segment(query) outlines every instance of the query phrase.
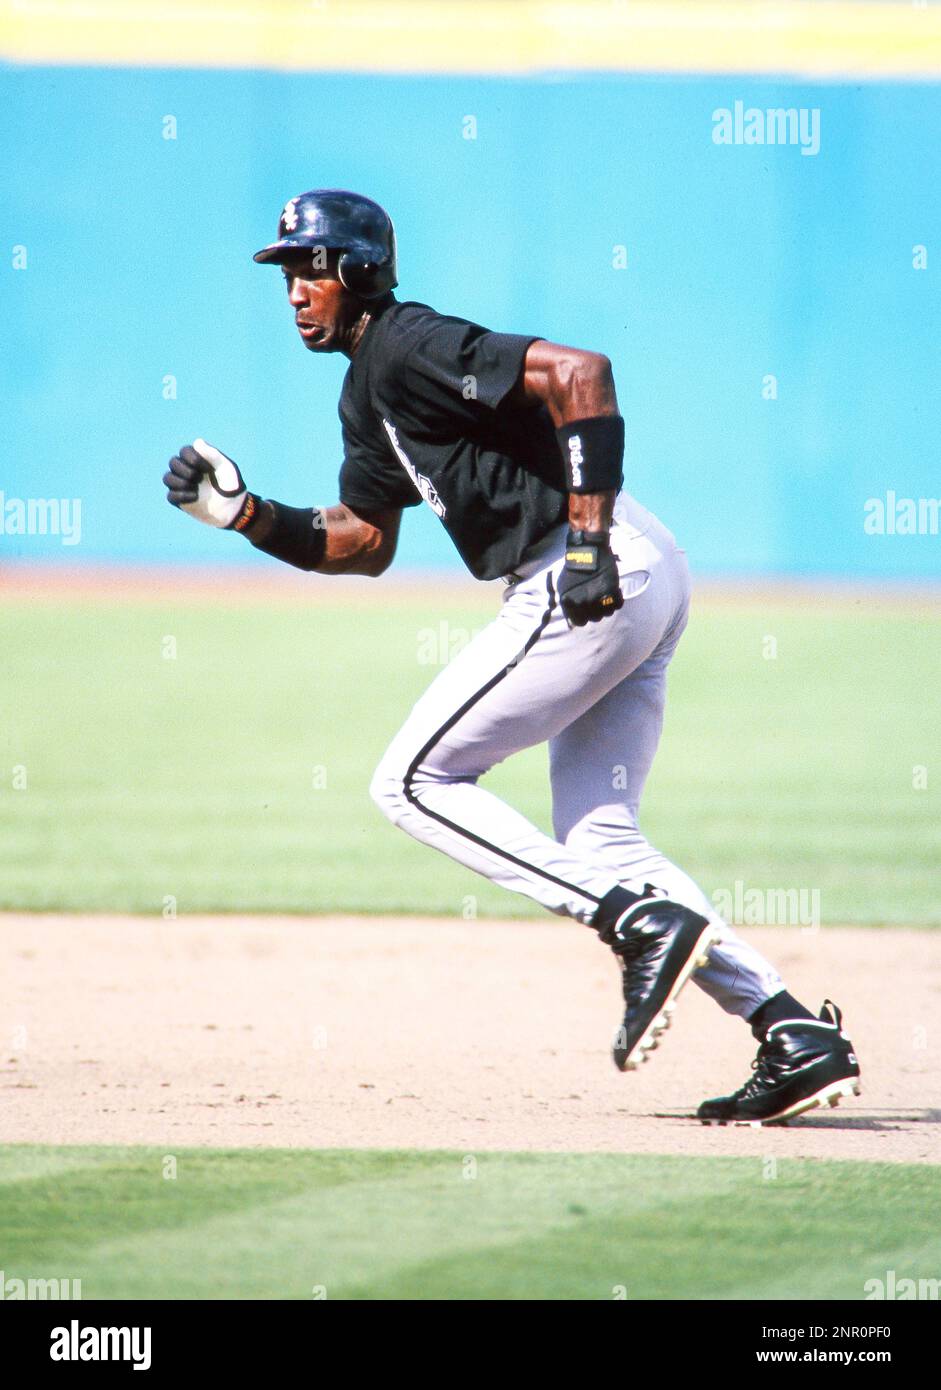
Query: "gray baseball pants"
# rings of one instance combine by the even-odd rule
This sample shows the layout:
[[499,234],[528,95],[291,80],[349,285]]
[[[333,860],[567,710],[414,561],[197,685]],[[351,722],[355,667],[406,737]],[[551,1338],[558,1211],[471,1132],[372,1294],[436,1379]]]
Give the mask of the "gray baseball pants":
[[[499,615],[450,661],[419,700],[379,764],[370,788],[374,801],[396,826],[510,890],[528,895],[550,911],[590,924],[600,899],[618,883],[637,893],[649,882],[721,926],[721,939],[693,979],[728,1012],[746,1017],[785,986],[774,968],[724,922],[694,881],[649,843],[638,827],[638,807],[662,729],[667,668],[687,621],[691,585],[686,560],[670,532],[627,493],[618,495],[611,535],[625,601],[616,614],[582,628],[569,628],[554,596],[567,533],[564,524],[541,542],[507,586]],[[523,816],[479,785],[478,778],[514,752],[548,741],[555,839],[542,833]]]

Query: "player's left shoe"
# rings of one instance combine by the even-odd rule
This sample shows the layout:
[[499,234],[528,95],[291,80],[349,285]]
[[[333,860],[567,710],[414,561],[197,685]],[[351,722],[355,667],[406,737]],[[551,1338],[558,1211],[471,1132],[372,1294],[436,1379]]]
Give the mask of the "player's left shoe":
[[659,1035],[669,1027],[678,995],[697,967],[707,964],[709,948],[718,937],[718,929],[703,916],[672,900],[655,896],[649,887],[644,891],[651,894],[633,902],[615,921],[599,932],[601,939],[611,946],[620,963],[626,1011],[613,1047],[614,1062],[621,1071],[637,1068],[658,1045]]
[[832,1001],[826,1000],[818,1019],[783,1020],[768,1027],[752,1067],[753,1073],[744,1086],[731,1095],[705,1101],[699,1106],[697,1117],[705,1123],[762,1125],[782,1122],[822,1105],[836,1106],[841,1098],[860,1094],[860,1069],[852,1042],[842,1030],[842,1013]]

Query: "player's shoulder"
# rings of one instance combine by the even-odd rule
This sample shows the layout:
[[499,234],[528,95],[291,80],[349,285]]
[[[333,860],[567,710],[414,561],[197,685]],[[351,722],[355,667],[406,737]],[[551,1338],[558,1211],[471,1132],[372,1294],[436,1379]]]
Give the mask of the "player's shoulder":
[[395,300],[383,314],[380,324],[384,341],[390,347],[408,348],[442,323],[454,322],[449,315],[444,315],[428,304],[418,301],[403,301]]
[[380,321],[386,345],[394,344],[402,348],[410,348],[437,330],[458,329],[468,329],[478,332],[487,332],[482,326],[464,317],[444,313],[425,303],[418,301],[403,301],[395,300],[384,312]]

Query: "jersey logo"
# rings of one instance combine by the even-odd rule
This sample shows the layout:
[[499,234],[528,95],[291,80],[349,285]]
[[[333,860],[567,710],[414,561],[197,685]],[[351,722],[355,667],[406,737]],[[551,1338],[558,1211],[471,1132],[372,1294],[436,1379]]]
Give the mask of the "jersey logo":
[[580,436],[576,434],[571,436],[568,442],[570,458],[570,468],[573,486],[578,487],[582,485],[582,476],[581,467],[583,463],[582,444]]
[[438,517],[443,519],[446,513],[446,507],[430,480],[424,475],[418,472],[399,444],[396,428],[384,417],[382,423],[389,437],[394,452],[423,499],[428,504]]

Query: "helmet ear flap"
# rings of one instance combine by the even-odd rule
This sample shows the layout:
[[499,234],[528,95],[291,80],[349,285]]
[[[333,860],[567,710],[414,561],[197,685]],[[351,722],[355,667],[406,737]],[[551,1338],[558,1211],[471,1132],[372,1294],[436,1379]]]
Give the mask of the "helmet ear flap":
[[360,253],[353,251],[344,251],[339,258],[338,273],[341,283],[350,291],[365,299],[376,298],[393,288],[397,283],[393,261],[389,257],[377,262],[368,260]]

